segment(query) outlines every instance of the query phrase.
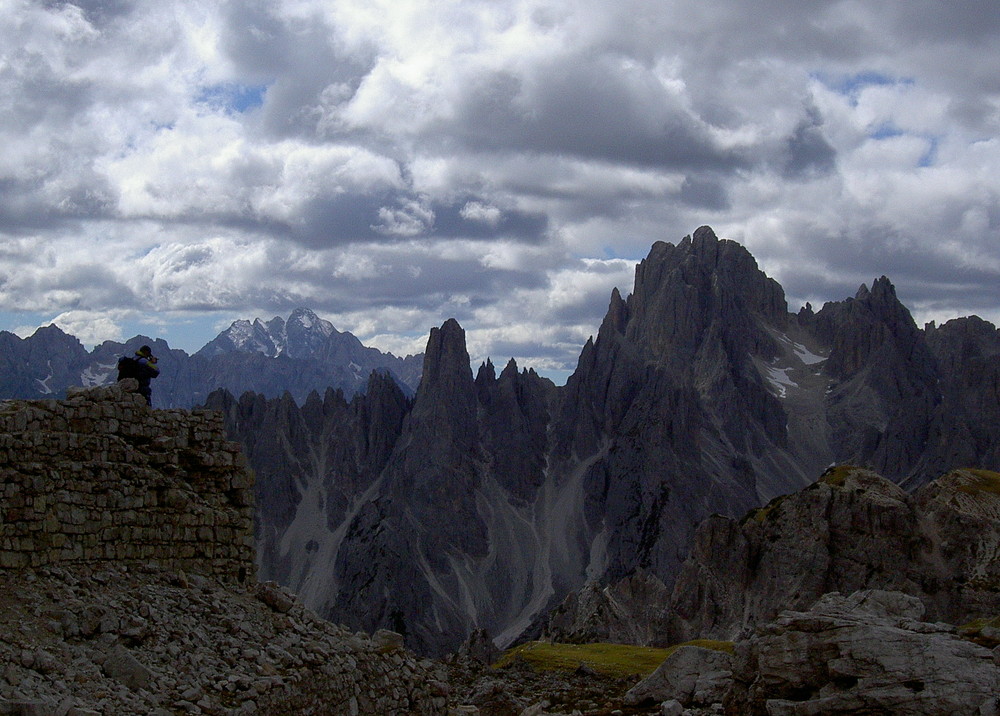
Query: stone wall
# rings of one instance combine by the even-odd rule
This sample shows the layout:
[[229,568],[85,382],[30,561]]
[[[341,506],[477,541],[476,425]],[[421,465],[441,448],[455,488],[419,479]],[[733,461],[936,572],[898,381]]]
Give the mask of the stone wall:
[[112,560],[123,563],[156,563],[166,568],[209,575],[227,581],[255,581],[253,531],[253,478],[237,443],[226,440],[221,415],[212,411],[150,410],[142,397],[132,392],[134,380],[92,389],[71,389],[66,400],[4,401],[0,408],[0,568],[34,568],[54,564]]

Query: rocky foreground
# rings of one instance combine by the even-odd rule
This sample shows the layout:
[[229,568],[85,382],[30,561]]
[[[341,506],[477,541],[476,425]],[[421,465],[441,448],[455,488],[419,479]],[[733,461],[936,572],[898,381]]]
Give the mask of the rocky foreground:
[[151,568],[140,571],[111,563],[78,567],[47,567],[37,571],[3,571],[0,579],[0,713],[40,716],[215,714],[446,714],[446,677],[442,669],[403,650],[397,635],[386,633],[370,636],[353,633],[316,617],[285,590],[268,583],[246,589],[222,585],[204,577]]
[[501,669],[483,663],[494,655],[467,649],[442,663],[417,659],[403,649],[397,634],[358,635],[316,617],[286,590],[269,583],[243,590],[202,577],[158,569],[134,569],[108,564],[0,573],[0,713],[39,716],[218,714],[430,714],[504,716],[655,714],[697,716],[708,714],[797,715],[814,714],[997,714],[1000,689],[1000,628],[984,623],[964,628],[927,621],[919,599],[896,592],[869,590],[849,595],[829,594],[805,611],[787,611],[732,643],[677,648],[649,678],[608,676],[584,661],[573,671],[540,671],[520,659]]

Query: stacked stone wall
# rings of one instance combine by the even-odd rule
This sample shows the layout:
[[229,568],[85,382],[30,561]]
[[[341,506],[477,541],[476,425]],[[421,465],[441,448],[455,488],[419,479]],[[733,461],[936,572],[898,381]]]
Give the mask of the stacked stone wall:
[[52,564],[106,561],[156,563],[167,568],[209,575],[228,581],[254,580],[253,523],[253,477],[237,443],[226,440],[221,414],[211,411],[151,410],[127,380],[109,387],[70,390],[66,400],[14,401],[0,402],[0,568],[35,568]]

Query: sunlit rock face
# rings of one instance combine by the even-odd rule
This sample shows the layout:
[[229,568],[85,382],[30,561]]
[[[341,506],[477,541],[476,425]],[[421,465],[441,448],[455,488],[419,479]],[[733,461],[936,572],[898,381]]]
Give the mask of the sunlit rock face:
[[[364,392],[353,396],[332,391],[299,401],[215,395],[209,403],[225,412],[232,435],[243,442],[257,473],[260,573],[288,585],[324,616],[370,631],[384,626],[404,634],[409,646],[432,655],[455,650],[474,629],[485,629],[503,646],[524,632],[542,632],[547,611],[588,584],[604,587],[642,571],[670,590],[693,544],[696,526],[714,513],[736,520],[758,505],[813,483],[830,463],[872,465],[892,483],[918,487],[956,465],[977,465],[997,454],[1000,433],[978,425],[1000,426],[995,405],[978,395],[996,387],[997,330],[983,321],[918,329],[885,276],[847,300],[789,313],[781,287],[761,271],[747,249],[703,227],[676,245],[659,242],[638,266],[631,296],[614,291],[598,335],[583,347],[576,370],[563,388],[511,362],[498,374],[491,361],[472,373],[462,327],[452,319],[431,331],[424,356],[422,381],[412,399],[391,382],[374,376]],[[617,624],[615,632],[649,634],[650,626]],[[590,616],[564,613],[562,624],[593,624]]]

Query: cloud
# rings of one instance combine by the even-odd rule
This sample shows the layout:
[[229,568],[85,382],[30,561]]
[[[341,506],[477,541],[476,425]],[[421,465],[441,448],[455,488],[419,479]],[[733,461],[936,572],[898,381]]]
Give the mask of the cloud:
[[86,311],[70,311],[59,314],[50,323],[56,325],[64,332],[77,338],[85,345],[93,346],[108,340],[120,342],[127,338],[123,333],[120,325],[115,321],[105,314]]
[[342,328],[401,349],[419,345],[427,330],[453,315],[462,321],[477,356],[497,351],[559,371],[574,364],[582,342],[599,327],[612,286],[630,291],[632,267],[656,240],[677,241],[703,223],[745,244],[794,300],[838,300],[884,272],[920,316],[976,313],[1000,321],[1000,141],[1000,16],[981,1],[732,1],[471,0],[454,4],[420,0],[137,2],[41,3],[17,0],[0,5],[0,251],[0,312],[160,317],[169,336],[199,313],[249,318],[311,305]]

